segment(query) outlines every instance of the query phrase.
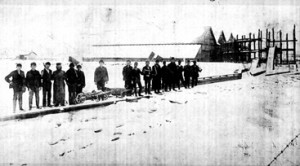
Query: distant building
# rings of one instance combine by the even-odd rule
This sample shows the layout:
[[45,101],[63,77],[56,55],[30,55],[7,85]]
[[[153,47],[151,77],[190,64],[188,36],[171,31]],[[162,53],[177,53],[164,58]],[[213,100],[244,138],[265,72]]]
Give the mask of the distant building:
[[16,57],[16,59],[25,60],[36,60],[38,57],[36,53],[32,51],[30,53],[26,54],[20,54],[20,55]]
[[217,55],[218,45],[215,38],[214,34],[211,27],[205,27],[205,31],[204,32],[196,41],[198,43],[202,43],[202,44],[199,49],[197,54],[196,55],[196,60],[203,62],[207,62],[216,61],[217,57],[216,57]]

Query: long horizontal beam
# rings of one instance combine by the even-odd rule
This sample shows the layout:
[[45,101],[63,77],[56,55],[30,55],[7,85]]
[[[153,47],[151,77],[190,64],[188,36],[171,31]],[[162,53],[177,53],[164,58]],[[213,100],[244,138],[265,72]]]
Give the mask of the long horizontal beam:
[[172,45],[204,45],[201,43],[158,43],[154,44],[107,44],[91,45],[94,47],[113,47],[120,46],[118,47],[127,46],[157,46]]

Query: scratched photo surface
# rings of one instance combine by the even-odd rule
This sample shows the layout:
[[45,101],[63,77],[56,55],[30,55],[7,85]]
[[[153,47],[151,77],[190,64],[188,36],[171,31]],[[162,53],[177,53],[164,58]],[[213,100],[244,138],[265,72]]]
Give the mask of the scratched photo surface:
[[72,0],[68,1],[60,0],[1,0],[0,8],[0,165],[171,165],[248,165],[293,166],[300,165],[300,23],[300,1],[296,0],[165,0],[132,1],[126,0],[115,1],[103,0]]

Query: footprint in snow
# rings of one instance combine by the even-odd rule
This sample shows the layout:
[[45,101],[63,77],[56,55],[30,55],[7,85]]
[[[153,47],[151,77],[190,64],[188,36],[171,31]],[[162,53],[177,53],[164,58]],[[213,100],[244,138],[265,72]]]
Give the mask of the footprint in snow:
[[170,103],[179,104],[183,104],[181,103],[176,101],[170,100],[169,101]]
[[61,123],[57,123],[55,128],[57,128],[61,126]]
[[68,140],[70,138],[65,139],[63,138],[55,142],[51,143],[48,144],[50,145],[55,145],[59,143],[60,142]]
[[119,137],[117,137],[113,139],[110,141],[114,141],[119,140]]
[[153,109],[148,112],[149,113],[153,113],[157,111],[156,109]]
[[98,133],[102,131],[102,129],[101,129],[93,131],[96,133]]
[[120,132],[116,132],[112,135],[122,135],[122,133]]
[[119,128],[123,126],[124,125],[120,125],[116,126],[116,128]]
[[94,144],[92,143],[89,144],[80,148],[81,149],[85,149],[90,146]]

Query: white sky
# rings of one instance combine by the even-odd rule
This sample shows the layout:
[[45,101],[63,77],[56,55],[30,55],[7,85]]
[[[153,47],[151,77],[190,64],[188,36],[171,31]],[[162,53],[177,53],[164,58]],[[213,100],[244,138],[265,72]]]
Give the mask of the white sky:
[[[227,40],[230,33],[244,35],[254,31],[256,34],[258,29],[272,28],[281,29],[285,32],[291,33],[294,23],[297,27],[297,39],[300,39],[299,23],[300,17],[300,6],[298,2],[292,0],[285,4],[280,1],[249,1],[242,1],[217,0],[213,2],[209,1],[182,1],[175,3],[171,1],[165,1],[163,5],[157,1],[150,1],[151,3],[144,5],[137,1],[129,5],[124,1],[115,1],[111,3],[108,1],[98,2],[89,0],[84,3],[77,1],[29,1],[2,1],[0,8],[0,54],[14,57],[19,54],[26,53],[32,50],[41,56],[96,56],[100,53],[106,56],[135,56],[149,56],[142,53],[132,53],[138,51],[132,50],[117,50],[94,48],[90,45],[97,44],[130,43],[157,43],[180,42],[192,42],[202,34],[204,26],[212,26],[217,40],[221,30],[224,30]],[[182,54],[195,54],[196,46],[192,51],[182,52]],[[299,54],[299,41],[297,51]],[[164,52],[168,52],[167,48]]]

